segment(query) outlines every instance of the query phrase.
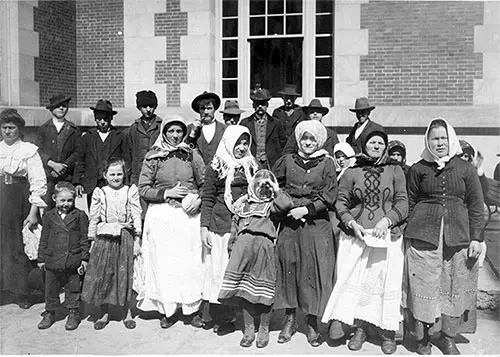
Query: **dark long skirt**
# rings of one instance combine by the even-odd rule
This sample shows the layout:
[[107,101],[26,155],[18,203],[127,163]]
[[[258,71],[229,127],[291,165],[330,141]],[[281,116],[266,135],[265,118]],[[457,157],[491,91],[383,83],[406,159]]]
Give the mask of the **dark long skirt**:
[[92,250],[82,290],[82,300],[94,306],[100,306],[104,304],[109,304],[119,306],[125,306],[131,301],[131,297],[133,284],[133,264],[134,260],[133,253],[134,240],[132,234],[126,229],[121,229],[121,237],[101,236],[97,236]]
[[27,179],[19,178],[13,178],[12,184],[6,184],[1,176],[0,189],[0,225],[1,229],[0,242],[0,291],[8,291],[15,294],[22,295],[29,295],[29,290],[28,279],[30,271],[36,266],[36,262],[29,260],[24,251],[24,245],[22,235],[23,222],[29,214],[31,206],[29,202],[29,184]]
[[282,222],[276,246],[277,256],[277,278],[276,293],[274,309],[286,308],[300,308],[304,313],[318,316],[322,316],[333,288],[335,263],[335,246],[331,223],[326,211],[321,216],[305,222],[289,219]]

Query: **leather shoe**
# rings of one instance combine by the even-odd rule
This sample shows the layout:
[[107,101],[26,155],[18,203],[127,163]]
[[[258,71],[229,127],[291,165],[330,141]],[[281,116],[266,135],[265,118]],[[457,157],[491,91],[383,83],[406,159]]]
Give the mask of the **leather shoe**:
[[[244,335],[240,342],[240,346],[246,348],[251,347],[255,338],[255,333],[249,333],[249,331],[245,331]],[[253,328],[252,329],[253,331]]]
[[[224,322],[219,325],[215,325],[213,331],[219,336],[224,336],[228,334],[233,333],[236,329],[236,328],[233,322]],[[219,326],[218,327],[216,330],[215,326]]]
[[191,319],[189,323],[194,327],[199,328],[203,328],[207,325],[206,324],[201,317],[197,314],[191,318]]
[[308,343],[313,347],[317,347],[321,345],[320,337],[320,333],[316,331],[313,326],[309,325],[307,325],[306,335]]
[[38,325],[38,329],[42,329],[41,330],[50,328],[56,321],[55,312],[51,311],[45,311],[42,315],[43,317],[41,321]]
[[174,325],[175,324],[175,320],[171,317],[168,318],[164,315],[163,314],[160,320],[160,327],[163,329],[167,329]]
[[258,334],[257,336],[256,347],[259,348],[264,348],[268,345],[269,341],[269,327],[263,327],[262,324],[259,328]]
[[364,342],[365,342],[366,338],[366,334],[364,330],[362,328],[358,327],[355,332],[353,336],[349,341],[348,345],[348,349],[353,351],[357,351],[361,349]]
[[459,355],[461,354],[456,345],[455,341],[453,337],[446,336],[445,334],[441,333],[441,335],[435,344],[441,351],[444,355]]
[[297,327],[295,316],[295,314],[291,314],[286,316],[286,319],[285,324],[278,337],[278,343],[282,344],[285,343],[289,342],[294,334],[296,333]]
[[397,350],[397,346],[395,340],[389,339],[385,339],[387,340],[383,340],[381,344],[381,348],[384,354],[388,354],[386,355],[392,354]]
[[78,326],[80,322],[80,318],[78,309],[69,309],[69,312],[67,320],[65,325],[65,329],[68,331],[75,330]]
[[421,340],[417,341],[416,352],[417,354],[422,355],[430,355],[432,354],[432,350],[431,345],[429,340],[428,339],[426,340]]

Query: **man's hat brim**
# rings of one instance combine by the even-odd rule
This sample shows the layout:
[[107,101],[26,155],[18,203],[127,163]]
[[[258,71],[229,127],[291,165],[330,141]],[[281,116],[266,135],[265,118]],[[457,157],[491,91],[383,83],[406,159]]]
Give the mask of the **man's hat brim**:
[[96,111],[109,113],[113,115],[116,115],[118,112],[114,110],[104,109],[103,108],[89,107],[91,110]]
[[241,114],[246,111],[236,108],[231,108],[229,109],[220,111],[220,113],[224,114],[237,115]]
[[371,106],[367,107],[354,109],[349,109],[349,111],[354,112],[356,112],[366,110],[370,110],[370,111],[376,108],[374,107],[376,106]]
[[67,96],[58,101],[53,103],[46,106],[46,109],[51,110],[58,107],[62,104],[66,102],[72,101],[70,100],[73,99],[69,96]]
[[213,99],[214,101],[215,110],[216,110],[220,107],[221,103],[221,99],[220,98],[217,94],[211,92],[207,92],[201,94],[194,98],[191,104],[191,108],[197,113],[199,113],[199,109],[198,105],[199,101],[206,99]]
[[322,107],[312,106],[306,106],[302,107],[303,112],[307,115],[314,111],[318,111],[319,112],[323,115],[325,115],[329,112],[329,108],[321,106]]

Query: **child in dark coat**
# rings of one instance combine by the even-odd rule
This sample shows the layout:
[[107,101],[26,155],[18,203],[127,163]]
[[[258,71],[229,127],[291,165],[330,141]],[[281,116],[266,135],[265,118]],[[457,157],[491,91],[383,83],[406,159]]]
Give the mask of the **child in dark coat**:
[[56,207],[46,213],[43,217],[43,224],[38,253],[38,267],[45,271],[45,290],[46,310],[43,315],[43,319],[38,325],[38,329],[47,329],[55,323],[55,310],[60,306],[59,291],[64,285],[65,295],[64,305],[70,310],[65,326],[65,330],[75,330],[80,323],[79,310],[81,288],[80,275],[85,271],[89,257],[90,242],[87,236],[89,222],[86,213],[74,207],[76,191],[74,186],[70,183],[63,181],[56,184],[53,197]]

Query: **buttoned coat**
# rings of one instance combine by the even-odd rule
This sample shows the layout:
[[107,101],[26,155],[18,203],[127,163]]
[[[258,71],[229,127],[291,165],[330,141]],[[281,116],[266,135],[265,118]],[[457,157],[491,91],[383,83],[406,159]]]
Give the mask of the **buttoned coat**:
[[209,144],[202,133],[202,130],[198,130],[195,137],[192,137],[189,135],[194,129],[192,124],[189,124],[187,128],[187,135],[184,141],[194,149],[197,148],[202,156],[205,165],[209,165],[213,158],[227,126],[223,123],[216,121],[216,126],[214,136]]
[[355,135],[356,129],[361,125],[358,121],[352,128],[350,133],[346,139],[346,142],[354,149],[355,153],[362,153],[362,145],[366,140],[366,136],[370,133],[374,131],[380,131],[385,132],[385,129],[379,124],[367,118],[368,122],[364,129],[361,133],[357,139],[355,139]]
[[[50,174],[52,170],[47,164],[49,160],[61,163],[65,163],[68,167],[66,173],[57,178],[56,181],[71,181],[78,154],[77,152],[80,142],[81,132],[78,126],[70,121],[65,120],[60,133],[58,134],[57,130],[51,118],[39,127],[36,143],[39,149],[39,153],[43,163],[46,174],[50,180],[52,176]],[[62,141],[63,145],[59,153],[57,143],[58,135],[62,135]]]
[[[267,113],[266,140],[266,148],[265,148],[269,169],[271,169],[278,158],[282,156],[282,152],[287,142],[287,138],[283,124],[278,120]],[[255,119],[255,113],[250,116],[241,120],[240,125],[247,127],[252,137],[251,152],[255,157],[257,149],[257,138],[255,126],[256,117]]]
[[297,124],[304,120],[307,120],[308,118],[301,107],[297,105],[294,105],[294,112],[289,116],[287,115],[286,110],[284,105],[277,108],[273,111],[272,116],[277,119],[283,124],[287,138],[289,138],[294,135],[294,131]]
[[90,242],[87,236],[89,223],[87,215],[82,211],[76,208],[67,213],[64,219],[61,218],[56,207],[46,213],[43,217],[42,230],[39,246],[38,255],[38,262],[44,262],[46,270],[61,270],[78,268],[82,261],[88,261],[90,256]]
[[81,143],[76,167],[73,179],[75,185],[79,184],[83,186],[86,193],[91,193],[97,185],[99,179],[103,177],[102,173],[100,171],[103,161],[107,161],[111,158],[116,157],[124,158],[124,152],[125,140],[123,134],[113,127],[112,127],[105,141],[105,142],[109,142],[109,150],[105,153],[100,153],[102,161],[98,163],[98,156],[97,152],[98,148],[98,142],[102,141],[96,128],[90,129],[88,133],[83,135],[81,139]]

